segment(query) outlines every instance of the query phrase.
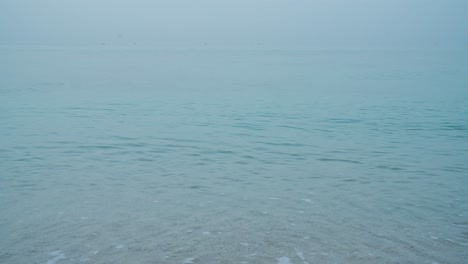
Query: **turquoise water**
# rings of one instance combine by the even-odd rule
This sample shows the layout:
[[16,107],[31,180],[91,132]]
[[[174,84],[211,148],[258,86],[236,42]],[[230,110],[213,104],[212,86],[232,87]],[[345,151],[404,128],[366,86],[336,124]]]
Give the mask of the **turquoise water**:
[[468,257],[468,59],[467,51],[301,50],[190,50],[63,48],[1,48],[0,53],[0,209],[0,263],[401,263],[463,263]]

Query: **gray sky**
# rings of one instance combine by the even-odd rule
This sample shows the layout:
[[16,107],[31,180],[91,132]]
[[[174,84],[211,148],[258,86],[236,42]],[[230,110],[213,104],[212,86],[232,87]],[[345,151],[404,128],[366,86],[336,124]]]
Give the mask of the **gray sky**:
[[287,46],[300,47],[421,47],[468,46],[468,0],[170,0],[166,1],[158,0],[0,0],[0,45],[95,45],[186,46],[281,47]]

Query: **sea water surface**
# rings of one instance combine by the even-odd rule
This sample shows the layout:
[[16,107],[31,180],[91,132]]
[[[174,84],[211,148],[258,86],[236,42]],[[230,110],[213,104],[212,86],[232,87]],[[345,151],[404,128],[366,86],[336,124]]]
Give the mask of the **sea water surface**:
[[468,52],[460,50],[218,50],[132,48],[5,47],[0,53],[0,263],[272,263],[276,264],[351,263],[466,263],[468,256]]

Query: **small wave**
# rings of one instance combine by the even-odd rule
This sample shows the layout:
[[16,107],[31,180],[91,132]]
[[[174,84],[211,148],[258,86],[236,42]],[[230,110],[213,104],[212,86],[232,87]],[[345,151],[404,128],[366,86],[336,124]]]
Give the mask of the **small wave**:
[[318,158],[320,159],[316,159],[320,161],[331,162],[342,162],[356,164],[362,164],[362,162],[353,160],[343,159],[324,158]]

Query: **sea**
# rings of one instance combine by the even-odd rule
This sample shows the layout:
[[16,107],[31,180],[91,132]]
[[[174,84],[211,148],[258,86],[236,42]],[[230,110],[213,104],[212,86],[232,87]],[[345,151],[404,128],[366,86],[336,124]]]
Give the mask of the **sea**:
[[60,264],[68,263],[291,264],[339,263],[468,263],[468,49],[273,49],[118,47],[0,47],[0,263],[11,264],[17,263]]

